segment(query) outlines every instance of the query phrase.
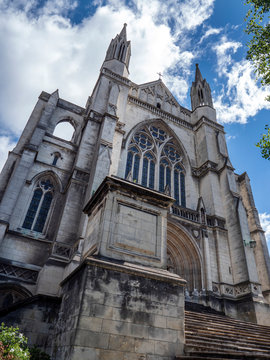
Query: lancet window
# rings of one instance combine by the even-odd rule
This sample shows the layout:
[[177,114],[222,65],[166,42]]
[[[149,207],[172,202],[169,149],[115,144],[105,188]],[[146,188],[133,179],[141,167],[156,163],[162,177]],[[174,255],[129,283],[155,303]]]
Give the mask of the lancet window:
[[133,135],[128,150],[126,169],[125,177],[144,186],[164,192],[168,189],[178,205],[186,207],[185,194],[185,171],[182,163],[183,157],[174,138],[167,133],[167,131],[158,125],[150,125],[142,128]]
[[34,191],[29,207],[22,226],[23,228],[31,230],[42,233],[47,219],[53,198],[54,191],[54,187],[50,179],[41,179],[37,184]]

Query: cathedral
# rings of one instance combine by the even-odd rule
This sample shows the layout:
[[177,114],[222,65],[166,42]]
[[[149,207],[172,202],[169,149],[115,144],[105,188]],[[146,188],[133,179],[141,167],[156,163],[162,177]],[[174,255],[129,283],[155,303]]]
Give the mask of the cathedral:
[[[131,54],[131,43],[127,39],[126,24],[110,43],[95,86],[84,108],[60,98],[57,90],[51,94],[42,92],[15,148],[10,152],[0,177],[0,306],[1,320],[8,324],[19,326],[31,343],[42,347],[56,360],[117,359],[142,359],[168,360],[182,355],[185,342],[185,309],[205,309],[222,313],[231,318],[263,325],[270,325],[270,262],[265,238],[254,201],[248,175],[235,173],[227,151],[224,128],[218,121],[212,99],[210,86],[203,77],[197,64],[190,92],[191,110],[181,106],[161,79],[138,85],[129,79],[129,65]],[[74,135],[68,140],[55,135],[57,128],[64,124],[72,129]]]

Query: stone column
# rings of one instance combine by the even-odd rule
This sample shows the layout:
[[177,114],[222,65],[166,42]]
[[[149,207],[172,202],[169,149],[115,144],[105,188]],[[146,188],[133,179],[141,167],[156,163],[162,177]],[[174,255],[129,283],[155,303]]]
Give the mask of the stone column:
[[204,258],[205,270],[206,290],[212,290],[212,284],[211,267],[210,252],[209,247],[209,243],[207,231],[203,230],[202,229],[203,245],[203,250]]

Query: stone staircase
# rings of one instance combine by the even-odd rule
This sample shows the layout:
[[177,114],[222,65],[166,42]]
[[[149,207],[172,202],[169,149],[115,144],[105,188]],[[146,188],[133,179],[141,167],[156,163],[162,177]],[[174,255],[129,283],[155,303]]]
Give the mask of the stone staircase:
[[244,359],[248,360],[255,359],[266,359],[270,360],[270,323],[269,327],[232,319],[225,316],[213,314],[202,313],[191,311],[185,311],[185,334],[186,338],[185,351],[185,355],[176,357],[176,360],[190,360],[209,359],[213,360],[228,359]]

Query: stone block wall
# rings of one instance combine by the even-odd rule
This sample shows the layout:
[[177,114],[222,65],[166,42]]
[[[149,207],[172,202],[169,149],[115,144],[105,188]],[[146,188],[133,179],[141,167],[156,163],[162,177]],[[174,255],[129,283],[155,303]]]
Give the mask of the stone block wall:
[[52,335],[53,337],[55,323],[57,318],[60,304],[60,298],[51,297],[39,295],[31,298],[26,299],[18,303],[13,305],[7,309],[0,310],[0,316],[1,322],[4,322],[8,326],[19,327],[20,331],[28,338],[28,346],[32,348],[33,344],[42,349],[47,353],[50,354],[52,350]]
[[88,258],[80,269],[75,271],[63,284],[63,297],[54,345],[54,359],[60,360],[113,359],[121,360],[130,359],[165,360],[174,359],[176,355],[183,354],[184,334],[184,302],[183,287],[186,282],[178,276],[163,270],[157,270],[129,264],[122,264],[92,258]]

